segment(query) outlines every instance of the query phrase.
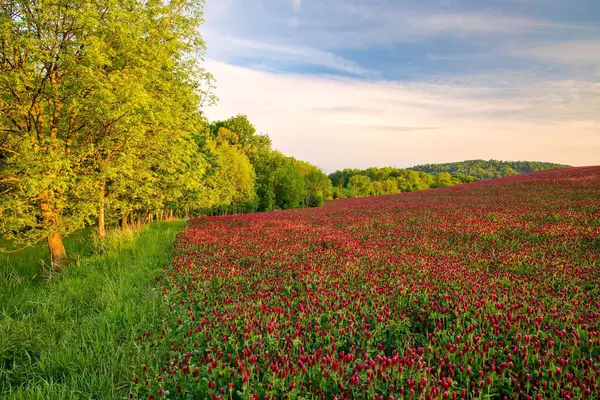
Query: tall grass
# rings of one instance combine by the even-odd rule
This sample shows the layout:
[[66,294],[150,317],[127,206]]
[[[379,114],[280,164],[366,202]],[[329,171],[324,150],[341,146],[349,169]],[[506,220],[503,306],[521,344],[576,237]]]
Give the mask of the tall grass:
[[98,246],[88,231],[66,239],[66,244],[73,254],[79,254],[70,268],[56,276],[43,276],[40,257],[46,249],[33,248],[26,251],[2,256],[0,296],[0,397],[19,399],[43,399],[120,398],[126,397],[133,377],[133,368],[163,355],[156,349],[150,349],[136,340],[141,332],[159,329],[165,306],[163,299],[152,284],[168,262],[169,249],[184,221],[154,223],[136,232],[112,234]]
[[[12,296],[16,293],[26,288],[35,286],[46,281],[45,274],[51,270],[50,265],[50,259],[48,249],[44,241],[37,245],[15,252],[5,253],[0,251],[0,309],[5,305],[6,299]],[[94,252],[91,239],[92,233],[92,228],[86,228],[70,235],[65,238],[65,247],[70,257],[75,263],[79,258],[91,256]],[[0,239],[0,248],[6,248],[12,251],[10,243]]]

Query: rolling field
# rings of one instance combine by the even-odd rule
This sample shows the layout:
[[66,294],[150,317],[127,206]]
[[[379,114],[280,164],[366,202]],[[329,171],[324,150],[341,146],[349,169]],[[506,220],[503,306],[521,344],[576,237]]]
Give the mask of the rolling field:
[[170,303],[162,330],[141,331],[140,340],[143,344],[170,350],[168,359],[136,365],[132,396],[142,398],[360,398],[379,399],[530,398],[599,398],[600,387],[600,166],[551,171],[421,192],[332,202],[322,208],[196,219],[177,236],[172,263],[158,285]]

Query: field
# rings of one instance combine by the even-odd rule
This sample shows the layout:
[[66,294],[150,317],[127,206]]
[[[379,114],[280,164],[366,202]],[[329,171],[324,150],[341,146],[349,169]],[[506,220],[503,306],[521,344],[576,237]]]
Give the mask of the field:
[[600,168],[571,168],[414,193],[331,202],[323,208],[195,219],[178,235],[171,264],[157,284],[170,304],[162,328],[140,331],[139,343],[169,354],[164,359],[150,358],[134,367],[132,396],[142,398],[353,398],[386,399],[390,398],[441,399],[468,398],[599,398],[600,392]]

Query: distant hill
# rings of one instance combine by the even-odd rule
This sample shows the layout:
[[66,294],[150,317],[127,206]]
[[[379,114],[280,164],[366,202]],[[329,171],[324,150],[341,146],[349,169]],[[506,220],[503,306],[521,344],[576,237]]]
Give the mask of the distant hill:
[[474,176],[479,180],[490,179],[543,170],[570,167],[567,165],[546,162],[528,161],[471,160],[458,162],[434,164],[428,164],[415,166],[409,169],[435,174],[442,172],[448,172],[454,175]]

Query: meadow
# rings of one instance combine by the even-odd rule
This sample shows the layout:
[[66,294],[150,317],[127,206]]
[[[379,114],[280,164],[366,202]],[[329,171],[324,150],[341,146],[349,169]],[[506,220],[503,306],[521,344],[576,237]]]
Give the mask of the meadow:
[[[578,168],[542,161],[473,160],[399,168],[391,166],[477,153],[511,158],[519,154],[560,157],[578,164],[597,161],[591,88],[598,74],[587,67],[588,46],[593,20],[531,23],[536,35],[519,37],[531,29],[495,29],[537,20],[539,7],[520,6],[510,15],[501,10],[444,4],[428,16],[425,6],[403,8],[391,2],[306,1],[292,0],[254,8],[242,0],[214,1],[205,14],[205,0],[137,0],[97,1],[0,0],[0,399],[16,399],[391,399],[600,399],[600,167]],[[460,63],[453,53],[465,47],[447,40],[465,36],[479,48],[519,46],[503,55],[511,62]],[[318,39],[355,32],[331,21],[344,9],[352,23],[378,34],[357,49]],[[488,78],[485,68],[522,64],[517,58],[533,63],[520,72],[540,79],[510,79],[515,71]],[[553,61],[552,37],[585,42]],[[401,14],[409,16],[400,36],[384,27]],[[421,69],[411,61],[406,51],[436,67]],[[204,38],[217,38],[217,53],[208,54]],[[435,43],[443,45],[442,57],[431,58]],[[226,35],[200,25],[212,20]],[[274,101],[256,100],[261,92],[275,94]],[[398,50],[403,54],[379,64],[380,59]],[[582,62],[581,68],[564,68],[565,61]],[[317,165],[342,168],[329,175]],[[311,34],[295,29],[300,18]],[[468,120],[467,131],[451,127]],[[270,30],[285,25],[285,35]],[[229,105],[217,105],[221,93]],[[343,168],[349,162],[366,168]]]
[[498,399],[599,398],[600,384],[600,168],[570,168],[413,193],[329,202],[324,208],[193,219],[177,237],[170,265],[159,280],[158,289],[168,301],[168,311],[159,330],[150,326],[140,333],[140,343],[165,352],[166,358],[151,357],[134,367],[132,398],[233,398],[256,399],[285,398],[453,399],[457,398]]
[[111,232],[99,243],[89,228],[66,237],[65,244],[74,257],[69,268],[58,273],[51,271],[46,250],[40,246],[1,256],[0,319],[0,398],[17,399],[205,398],[218,399],[465,399],[596,399],[600,393],[600,167],[547,171],[418,192],[328,202],[324,207],[200,218],[189,221],[157,222],[136,230]]

